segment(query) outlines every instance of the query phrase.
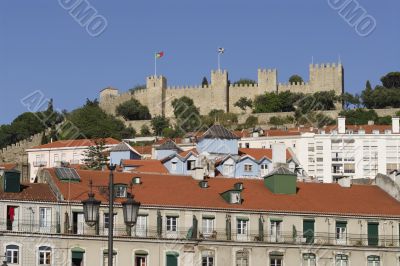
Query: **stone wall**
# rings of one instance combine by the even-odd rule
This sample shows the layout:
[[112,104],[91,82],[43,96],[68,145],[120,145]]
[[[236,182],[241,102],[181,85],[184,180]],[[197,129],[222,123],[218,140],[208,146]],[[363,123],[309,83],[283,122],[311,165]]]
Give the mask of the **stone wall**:
[[27,162],[27,159],[25,150],[41,144],[42,133],[39,133],[34,135],[27,139],[23,140],[19,142],[6,147],[0,150],[0,162],[20,163],[24,163]]
[[146,83],[146,89],[138,90],[132,93],[127,93],[119,94],[118,90],[114,88],[106,88],[100,92],[100,105],[102,109],[111,114],[115,114],[115,108],[120,104],[132,98],[136,99],[148,107],[152,116],[161,115],[168,117],[173,117],[173,109],[171,104],[173,100],[185,96],[192,98],[195,104],[199,109],[201,114],[206,115],[211,109],[219,109],[236,113],[240,113],[241,110],[233,105],[242,97],[246,97],[254,100],[255,97],[266,92],[286,91],[308,93],[314,93],[320,91],[334,90],[339,95],[343,92],[344,80],[344,71],[342,65],[328,64],[310,65],[309,82],[288,84],[284,83],[278,84],[278,73],[276,69],[258,69],[258,82],[254,85],[228,85],[228,72],[219,70],[211,72],[211,82],[209,86],[186,86],[168,87],[166,78],[162,76],[152,76],[147,78]]

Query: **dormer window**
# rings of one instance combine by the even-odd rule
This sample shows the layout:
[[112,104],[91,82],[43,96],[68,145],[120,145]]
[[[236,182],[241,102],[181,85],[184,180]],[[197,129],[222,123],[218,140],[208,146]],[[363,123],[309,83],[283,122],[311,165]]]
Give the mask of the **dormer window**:
[[252,166],[254,165],[250,164],[245,164],[244,167],[244,171],[247,172],[252,172]]
[[115,185],[115,197],[118,198],[126,198],[127,194],[127,187],[126,185],[118,184],[119,185]]
[[188,160],[187,163],[187,170],[189,170],[189,171],[194,169],[195,167],[196,161],[194,160]]
[[241,197],[240,192],[236,191],[231,191],[230,194],[230,203],[233,204],[240,204],[241,202]]

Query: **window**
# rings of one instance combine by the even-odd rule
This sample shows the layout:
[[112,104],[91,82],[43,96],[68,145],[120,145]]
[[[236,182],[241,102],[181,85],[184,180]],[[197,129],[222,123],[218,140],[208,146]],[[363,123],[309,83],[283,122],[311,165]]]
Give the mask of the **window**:
[[341,245],[345,245],[346,244],[347,234],[347,222],[339,221],[337,221],[336,224],[336,240],[337,244]]
[[250,148],[250,144],[249,143],[245,143],[245,148]]
[[343,254],[339,254],[335,256],[335,266],[348,266],[348,256]]
[[374,255],[372,256],[368,256],[367,259],[367,265],[370,266],[378,266],[382,265],[380,263],[380,257],[378,256],[374,256]]
[[187,163],[187,170],[192,170],[196,167],[195,166],[196,161],[194,160],[188,160]]
[[305,239],[307,244],[311,244],[314,243],[314,225],[315,221],[313,220],[304,220],[303,223],[303,236]]
[[177,169],[177,161],[176,163],[175,161],[171,163],[171,167],[172,171],[176,171]]
[[[107,249],[103,251],[103,266],[109,265],[108,264],[108,251]],[[117,253],[114,249],[113,252],[113,265],[117,265],[116,263],[116,259]]]
[[270,257],[270,266],[282,266],[283,264],[283,256],[279,256],[273,255],[271,256]]
[[230,164],[224,164],[223,167],[223,174],[226,176],[233,176],[234,174],[234,165]]
[[179,235],[177,235],[178,230],[177,225],[178,227],[178,217],[174,216],[167,216],[166,221],[166,229],[167,237],[174,238],[175,238]]
[[[104,213],[103,218],[104,232],[103,230],[104,235],[108,235],[108,232],[110,221],[109,213]],[[114,227],[114,232],[115,234],[117,227],[116,229],[115,223],[116,225],[116,213],[114,213],[114,221],[113,219]]]
[[248,219],[246,218],[238,218],[237,221],[237,236],[239,240],[245,240],[247,239],[248,231]]
[[261,171],[261,175],[263,176],[268,174],[269,171],[268,166],[267,164],[261,164],[260,167]]
[[46,207],[43,207],[39,208],[39,220],[40,232],[50,232],[51,226],[51,208]]
[[18,264],[19,262],[19,247],[16,245],[7,245],[6,248],[6,262],[9,264]]
[[280,242],[281,240],[281,227],[282,221],[280,220],[271,220],[271,224],[270,228],[271,234],[271,242]]
[[52,250],[51,247],[46,246],[43,246],[39,247],[39,265],[51,265],[51,254]]
[[205,266],[214,266],[214,252],[212,251],[203,251],[202,254],[202,264],[200,265]]
[[214,226],[215,218],[213,217],[203,217],[202,222],[202,232],[203,236],[211,236],[213,234],[214,230]]
[[60,161],[59,158],[59,154],[54,154],[54,163],[56,163]]
[[380,224],[371,222],[369,223],[368,224],[368,245],[371,246],[377,246],[379,241],[379,236],[378,229],[379,225]]
[[166,259],[166,266],[178,266],[178,261],[179,253],[175,252],[167,252]]
[[127,186],[123,185],[116,185],[115,188],[115,197],[118,198],[125,198],[127,194]]
[[316,266],[316,258],[315,254],[311,253],[306,253],[304,254],[303,255],[303,264],[301,265],[306,266]]
[[247,172],[251,172],[252,170],[252,164],[245,164],[244,167],[244,171]]
[[249,266],[249,255],[247,251],[240,251],[236,252],[236,266]]
[[241,203],[241,199],[240,192],[235,191],[231,191],[230,194],[230,203],[233,204],[239,204]]
[[133,265],[138,266],[147,266],[147,261],[148,253],[145,251],[136,251],[135,254],[135,264]]
[[137,218],[137,221],[135,227],[135,232],[136,236],[141,237],[146,237],[147,235],[147,216],[143,215],[139,215]]

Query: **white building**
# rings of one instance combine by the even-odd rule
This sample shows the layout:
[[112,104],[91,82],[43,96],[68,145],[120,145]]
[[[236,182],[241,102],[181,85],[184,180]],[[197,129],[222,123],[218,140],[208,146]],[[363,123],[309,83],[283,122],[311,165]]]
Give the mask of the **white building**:
[[[31,183],[35,181],[37,174],[39,169],[50,167],[56,167],[60,166],[62,162],[64,163],[68,163],[73,165],[78,164],[83,164],[84,154],[87,149],[91,146],[95,145],[95,141],[88,139],[82,139],[78,140],[65,140],[57,141],[50,143],[34,147],[26,150],[28,155],[29,173],[30,181]],[[105,147],[108,148],[118,145],[121,142],[112,138],[105,138]]]
[[269,130],[265,131],[263,136],[255,136],[243,137],[239,142],[239,147],[254,148],[271,148],[273,143],[285,143],[286,147],[290,148],[294,151],[299,162],[309,177],[315,178],[322,182],[331,183],[342,177],[361,178],[368,178],[373,179],[378,173],[389,174],[393,171],[400,168],[400,148],[399,117],[393,117],[391,126],[387,125],[374,125],[372,122],[367,125],[346,125],[345,118],[341,117],[338,120],[338,126],[328,126],[320,129],[310,128],[300,128],[284,130]]

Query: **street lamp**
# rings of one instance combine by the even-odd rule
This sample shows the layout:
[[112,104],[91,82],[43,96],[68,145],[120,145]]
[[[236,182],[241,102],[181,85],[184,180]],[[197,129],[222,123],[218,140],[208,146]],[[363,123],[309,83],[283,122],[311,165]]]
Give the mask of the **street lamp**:
[[[109,179],[109,214],[108,247],[108,266],[113,266],[113,245],[114,215],[114,176],[113,172],[116,168],[115,163],[114,165],[110,164],[109,167],[110,172]],[[94,194],[92,191],[92,181],[90,181],[90,193],[88,194],[89,198],[86,200],[82,201],[84,212],[85,221],[89,226],[93,226],[97,223],[99,215],[99,209],[101,202],[95,199]],[[125,224],[130,227],[134,226],[136,223],[140,205],[140,202],[136,202],[133,198],[132,194],[126,201],[122,203],[124,219]]]

